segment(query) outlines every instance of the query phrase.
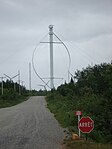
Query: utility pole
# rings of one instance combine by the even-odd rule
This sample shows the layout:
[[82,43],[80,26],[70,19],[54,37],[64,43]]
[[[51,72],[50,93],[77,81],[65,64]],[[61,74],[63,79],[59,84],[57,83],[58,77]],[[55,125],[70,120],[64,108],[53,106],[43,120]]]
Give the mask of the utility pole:
[[23,92],[24,84],[23,86],[24,81],[20,80],[21,84],[21,94],[23,94]]
[[18,69],[18,77],[19,89],[19,95],[21,95],[21,91],[20,82],[20,71]]
[[4,91],[3,84],[3,79],[6,77],[0,77],[1,78],[1,82],[2,92],[2,96],[4,92],[2,91]]
[[49,37],[50,43],[49,41],[50,45],[50,84],[52,90],[54,87],[54,76],[53,63],[53,25],[49,25]]
[[31,93],[31,63],[29,63],[29,90]]

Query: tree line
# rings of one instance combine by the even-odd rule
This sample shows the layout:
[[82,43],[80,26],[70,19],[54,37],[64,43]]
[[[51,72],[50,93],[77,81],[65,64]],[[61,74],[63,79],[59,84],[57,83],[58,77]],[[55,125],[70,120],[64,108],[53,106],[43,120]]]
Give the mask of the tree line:
[[27,94],[27,90],[26,90],[25,86],[18,84],[20,83],[14,82],[11,80],[6,79],[8,80],[4,81],[1,81],[0,84],[0,100],[16,100],[20,96],[24,95],[23,96]]
[[31,91],[27,89],[26,88],[26,87],[16,82],[13,82],[13,80],[8,79],[5,81],[2,80],[0,83],[0,108],[9,107],[17,104],[26,100],[31,96],[42,96],[46,95],[46,93],[47,91],[38,90],[40,91],[35,90],[31,90]]
[[54,112],[56,117],[57,117],[64,127],[73,127],[77,126],[77,117],[74,116],[74,111],[80,110],[83,112],[83,116],[89,116],[94,120],[95,124],[95,126],[94,131],[91,132],[89,136],[94,140],[98,141],[99,142],[112,142],[112,63],[104,63],[97,65],[93,66],[89,66],[86,68],[81,70],[81,71],[77,70],[75,73],[74,77],[72,77],[70,83],[66,83],[58,87],[57,90],[54,90],[53,93],[49,94],[48,99],[48,105],[53,112]]

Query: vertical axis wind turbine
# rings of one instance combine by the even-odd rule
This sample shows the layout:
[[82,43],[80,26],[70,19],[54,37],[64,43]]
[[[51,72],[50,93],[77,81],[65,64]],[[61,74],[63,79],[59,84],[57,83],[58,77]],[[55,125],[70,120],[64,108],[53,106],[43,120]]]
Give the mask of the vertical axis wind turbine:
[[[53,33],[54,35],[53,30],[53,25],[49,25],[49,42],[39,42],[42,43],[49,43],[50,49],[50,89],[53,89],[54,87],[54,71],[53,58],[53,42],[54,44],[53,39]],[[41,80],[46,84],[42,79]]]
[[[35,68],[34,64],[34,60],[33,59],[34,59],[34,55],[37,47],[38,45],[36,47],[33,52],[32,56],[32,64],[34,71],[39,79],[48,87],[51,89],[55,88],[54,87],[54,79],[56,79],[54,76],[54,71],[53,56],[53,44],[62,44],[65,48],[67,52],[69,59],[68,73],[68,75],[70,71],[71,59],[69,51],[67,47],[64,43],[53,31],[53,25],[49,25],[49,42],[39,42],[42,43],[49,43],[50,51],[50,86],[43,80],[46,78],[42,78],[38,73]],[[58,40],[58,42],[54,42],[53,39],[53,34]],[[60,79],[59,77],[58,79]]]

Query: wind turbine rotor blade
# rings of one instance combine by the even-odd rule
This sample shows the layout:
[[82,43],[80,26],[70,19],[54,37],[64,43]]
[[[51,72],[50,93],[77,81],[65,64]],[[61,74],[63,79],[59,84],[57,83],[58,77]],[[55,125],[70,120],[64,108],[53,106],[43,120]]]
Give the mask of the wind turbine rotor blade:
[[13,79],[19,75],[19,74],[16,75],[11,78],[12,79]]
[[7,76],[9,75],[3,74],[10,79],[11,81],[11,77]]

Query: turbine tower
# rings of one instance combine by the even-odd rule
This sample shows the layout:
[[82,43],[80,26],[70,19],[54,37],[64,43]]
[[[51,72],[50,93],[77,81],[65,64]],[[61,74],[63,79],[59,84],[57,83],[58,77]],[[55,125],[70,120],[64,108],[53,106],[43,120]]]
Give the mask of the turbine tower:
[[54,87],[54,74],[53,61],[53,25],[49,25],[49,36],[50,50],[50,86],[52,90]]

